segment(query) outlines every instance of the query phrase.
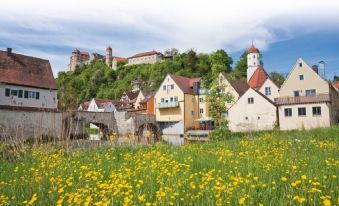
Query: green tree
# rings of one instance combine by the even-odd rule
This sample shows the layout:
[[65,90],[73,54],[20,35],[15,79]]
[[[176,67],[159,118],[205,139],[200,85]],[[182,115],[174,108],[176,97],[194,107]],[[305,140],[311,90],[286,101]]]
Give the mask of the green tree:
[[285,77],[281,74],[277,72],[272,72],[271,71],[270,76],[275,83],[280,87],[284,82],[285,81]]
[[241,56],[239,60],[236,64],[235,69],[234,67],[234,72],[236,77],[241,79],[246,80],[247,76],[247,53],[245,50]]
[[226,53],[226,51],[221,49],[214,52],[210,55],[211,66],[212,76],[213,79],[217,77],[220,72],[230,73],[232,70],[231,66],[233,62],[232,58]]
[[228,108],[226,107],[226,103],[229,102],[233,101],[234,97],[229,93],[225,93],[216,81],[214,81],[209,93],[207,97],[207,101],[209,110],[209,114],[213,119],[215,123],[218,127],[221,123],[226,122],[225,117],[225,113],[227,112]]

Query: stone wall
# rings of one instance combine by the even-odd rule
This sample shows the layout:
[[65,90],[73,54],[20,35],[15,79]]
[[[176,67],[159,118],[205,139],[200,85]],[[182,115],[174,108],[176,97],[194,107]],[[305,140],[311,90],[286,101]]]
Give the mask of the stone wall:
[[19,139],[21,140],[31,138],[37,138],[43,136],[50,136],[56,138],[61,138],[62,134],[62,113],[56,112],[30,111],[10,110],[0,109],[0,138],[13,139]]

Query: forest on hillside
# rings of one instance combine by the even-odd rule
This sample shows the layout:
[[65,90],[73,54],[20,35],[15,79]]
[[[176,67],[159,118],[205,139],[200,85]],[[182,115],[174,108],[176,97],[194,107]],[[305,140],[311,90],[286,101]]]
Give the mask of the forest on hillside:
[[[153,64],[144,64],[127,66],[123,64],[118,64],[118,69],[115,71],[106,65],[104,61],[98,60],[94,61],[87,65],[81,65],[71,72],[59,72],[57,79],[59,109],[75,108],[81,103],[89,100],[94,97],[109,99],[119,99],[122,93],[127,90],[132,90],[131,81],[135,80],[139,80],[143,81],[141,88],[146,91],[155,91],[159,86],[167,74],[174,74],[189,77],[203,77],[205,86],[208,87],[219,73],[223,72],[227,73],[233,77],[246,80],[246,74],[247,64],[246,51],[242,54],[239,60],[232,69],[233,61],[225,50],[218,50],[210,54],[202,53],[197,53],[195,50],[191,49],[182,53],[176,53],[172,59],[166,60]],[[274,72],[269,75],[279,84],[283,83],[284,77],[278,73]]]

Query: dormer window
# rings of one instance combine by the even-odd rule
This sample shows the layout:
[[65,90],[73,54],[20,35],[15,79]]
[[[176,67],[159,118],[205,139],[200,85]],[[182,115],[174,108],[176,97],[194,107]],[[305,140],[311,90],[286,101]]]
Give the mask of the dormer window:
[[299,66],[300,67],[302,67],[302,63],[300,61]]

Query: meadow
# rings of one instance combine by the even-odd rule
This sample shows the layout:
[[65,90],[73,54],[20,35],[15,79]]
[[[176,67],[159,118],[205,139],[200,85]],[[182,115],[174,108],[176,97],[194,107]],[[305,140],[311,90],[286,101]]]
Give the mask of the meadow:
[[339,127],[306,131],[279,132],[275,131],[231,136],[224,140],[198,144],[192,144],[176,147],[160,143],[150,146],[103,146],[98,148],[84,149],[69,149],[49,144],[37,145],[27,145],[25,154],[16,161],[10,161],[4,158],[0,159],[0,205],[149,205],[300,205],[339,205],[339,151],[338,147],[339,133]]

